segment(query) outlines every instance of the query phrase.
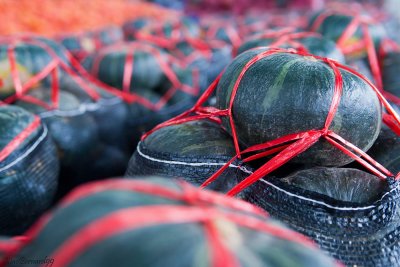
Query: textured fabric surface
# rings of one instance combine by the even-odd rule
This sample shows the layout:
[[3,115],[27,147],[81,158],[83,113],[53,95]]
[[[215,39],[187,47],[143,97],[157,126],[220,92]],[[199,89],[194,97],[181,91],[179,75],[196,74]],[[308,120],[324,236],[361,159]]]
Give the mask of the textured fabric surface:
[[[310,237],[317,242],[322,249],[349,266],[369,266],[374,267],[399,266],[400,258],[399,248],[400,234],[399,196],[400,197],[399,183],[389,178],[376,199],[362,203],[347,201],[342,201],[314,191],[303,189],[285,182],[280,179],[271,177],[260,180],[251,187],[247,189],[245,198],[250,202],[263,208],[269,212],[271,216],[276,218],[287,224],[293,229]],[[335,190],[354,190],[351,187],[347,188],[340,187]],[[378,186],[371,189],[379,190]]]
[[42,214],[51,204],[56,191],[58,179],[59,164],[56,153],[56,149],[47,129],[42,127],[34,140],[30,143],[18,149],[9,157],[0,163],[0,234],[5,235],[13,235],[20,234]]

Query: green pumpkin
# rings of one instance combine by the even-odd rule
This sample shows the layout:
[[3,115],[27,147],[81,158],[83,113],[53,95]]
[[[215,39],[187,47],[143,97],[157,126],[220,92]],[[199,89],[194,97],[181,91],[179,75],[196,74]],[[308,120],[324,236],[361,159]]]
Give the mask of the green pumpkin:
[[[187,57],[191,57],[195,54],[194,60],[190,62],[189,67],[199,70],[200,80],[200,90],[205,91],[208,87],[217,77],[224,69],[228,65],[232,59],[232,47],[227,45],[221,48],[214,48],[210,46],[209,51],[211,56],[206,56],[199,50],[192,46],[189,42],[185,41],[181,41],[176,44],[176,48],[170,52],[176,54],[178,58],[181,53]],[[181,51],[177,54],[176,50]]]
[[123,35],[121,27],[111,26],[95,31],[89,32],[85,32],[80,34],[63,36],[58,38],[58,42],[60,43],[75,56],[80,59],[89,53],[95,52],[96,49],[106,46],[119,42],[123,40]]
[[[210,36],[209,39],[212,40],[220,40],[226,42],[226,43],[231,45],[235,45],[235,40],[232,40],[232,38],[230,34],[228,34],[228,27],[230,26],[219,26],[215,32],[215,36]],[[235,28],[232,27],[230,30],[236,35],[238,35]],[[210,30],[209,28],[208,30]]]
[[[233,141],[227,133],[216,123],[205,120],[199,120],[161,128],[148,136],[139,144],[136,151],[132,157],[126,173],[127,176],[144,175],[159,175],[176,178],[185,177],[185,180],[195,185],[199,186],[205,182],[208,178],[220,168],[236,154],[233,144]],[[227,191],[250,173],[250,168],[240,161],[236,161],[215,182],[211,184],[211,189],[219,191]]]
[[[299,133],[309,130],[323,128],[332,100],[335,80],[333,71],[327,64],[312,57],[299,55],[283,52],[278,52],[260,60],[250,67],[241,80],[233,105],[233,117],[239,141],[246,147],[267,142],[289,134]],[[376,139],[380,131],[382,118],[381,105],[376,94],[370,86],[358,77],[341,69],[343,80],[343,91],[339,107],[331,125],[330,129],[366,152]],[[228,108],[233,87],[239,74],[247,63],[260,53],[267,51],[264,47],[242,53],[228,66],[219,83],[217,90],[217,108],[222,109]],[[294,159],[294,163],[330,166],[342,166],[353,160],[327,142],[322,139],[309,149]],[[227,118],[223,118],[223,124],[230,132],[230,124]]]
[[[177,267],[196,266],[215,266],[214,259],[226,251],[220,262],[226,266],[259,267],[263,266],[286,267],[332,267],[338,265],[317,249],[295,241],[276,236],[261,228],[272,227],[288,238],[300,237],[276,222],[265,218],[256,208],[246,203],[206,191],[202,191],[181,183],[152,178],[152,179],[134,181],[117,179],[86,185],[76,190],[65,199],[67,203],[61,204],[53,210],[48,220],[34,236],[29,237],[33,239],[15,255],[13,259],[24,258],[53,259],[58,266],[145,266],[150,267],[173,266]],[[72,238],[76,238],[78,246],[84,245],[78,253],[67,254],[62,249]],[[96,229],[95,225],[112,217],[115,217],[114,223],[110,223],[107,231],[114,229],[114,233],[106,236],[105,229]],[[89,235],[81,232],[91,226],[95,228]],[[92,238],[97,241],[92,243],[83,241]],[[218,244],[218,255],[216,248],[211,244]],[[84,193],[91,189],[96,189],[91,193]],[[153,187],[153,191],[144,190]],[[253,223],[246,225],[247,220]],[[213,229],[211,233],[208,229]]]
[[[130,90],[133,92],[139,88],[153,89],[159,86],[164,76],[164,74],[154,55],[142,49],[138,48],[130,50],[128,45],[111,51],[109,48],[104,48],[107,50],[101,50],[86,60],[83,64],[89,72],[93,71],[93,64],[98,60],[97,58],[101,57],[97,74],[93,72],[91,73],[100,80],[114,87],[122,89],[123,87],[123,82],[125,63],[128,53],[133,53],[133,70],[131,74],[131,79]],[[161,49],[157,51],[161,53]]]
[[[354,18],[355,17],[337,13],[339,14],[328,15],[323,21],[320,25],[315,31],[321,33],[325,37],[334,41],[337,42]],[[375,45],[375,47],[379,47],[381,40],[387,36],[386,32],[383,26],[379,23],[368,24],[368,29]],[[364,39],[364,35],[360,26],[359,26],[354,34],[348,39],[344,43],[345,46],[350,46]],[[310,21],[311,26],[319,16],[323,11],[314,15]],[[365,57],[366,49],[364,52],[350,55],[352,57]]]
[[[53,51],[63,62],[68,64],[68,60],[63,47],[51,40],[40,37],[33,36],[18,42],[17,43],[14,49],[16,67],[20,79],[23,84],[36,74],[41,72],[54,58],[48,51]],[[3,100],[12,95],[15,94],[14,84],[11,72],[11,63],[8,56],[8,48],[12,42],[10,40],[10,44],[4,44],[0,45],[0,100]],[[47,77],[40,83],[47,83],[51,80]],[[57,76],[62,77],[64,73],[63,71],[59,71]],[[47,48],[46,49],[40,46],[39,44]],[[35,42],[40,44],[33,43]]]
[[[179,30],[180,37],[184,36],[191,37],[199,37],[200,33],[200,30],[198,25],[192,18],[188,17],[184,17],[180,19],[179,18],[179,22],[175,21],[168,21],[163,25],[162,26],[162,32],[166,38],[174,38],[173,32],[174,28]],[[153,35],[155,35],[159,34],[159,30],[158,32],[154,27],[152,31],[151,31]]]
[[[340,62],[345,62],[344,56],[338,48],[334,42],[329,39],[322,37],[312,36],[308,36],[310,37],[296,38],[294,40],[302,44],[308,51],[310,53],[318,56],[330,58]],[[276,41],[280,38],[260,38],[255,38],[244,43],[238,48],[238,53],[241,53],[252,48],[263,46],[268,46]],[[289,44],[284,43],[278,47],[290,48]]]
[[[58,179],[59,164],[56,153],[56,149],[46,127],[40,124],[28,135],[24,137],[21,141],[0,163],[0,235],[16,235],[20,234],[44,212],[51,205],[57,187]],[[19,107],[13,106],[0,106],[0,152],[6,147],[30,125],[34,122],[35,118],[33,114]]]

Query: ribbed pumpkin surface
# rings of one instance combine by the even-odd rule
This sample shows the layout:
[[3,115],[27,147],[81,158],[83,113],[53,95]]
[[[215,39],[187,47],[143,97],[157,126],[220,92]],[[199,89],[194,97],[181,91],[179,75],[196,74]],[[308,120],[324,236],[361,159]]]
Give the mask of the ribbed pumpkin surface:
[[205,191],[199,191],[186,184],[156,179],[144,181],[120,180],[116,179],[87,185],[74,191],[50,214],[27,233],[31,241],[19,251],[15,257],[43,257],[54,258],[54,266],[167,266],[271,266],[282,267],[337,266],[331,260],[314,248],[309,246],[303,237],[285,229],[274,221],[266,220],[258,209],[243,202]]
[[[244,145],[249,146],[266,142],[286,135],[313,129],[321,129],[324,125],[331,104],[334,91],[335,77],[333,71],[326,63],[307,56],[279,52],[257,61],[245,72],[240,81],[237,93],[234,99],[232,113],[239,139]],[[375,92],[361,78],[341,69],[343,80],[343,90],[338,109],[330,129],[365,151],[369,149],[378,136],[381,125],[381,106]],[[243,68],[260,53],[267,50],[261,48],[242,53],[228,66],[222,77],[217,90],[217,105],[221,110],[229,107],[232,90]],[[325,141],[320,141],[294,160],[298,162],[317,165],[338,166],[351,162],[351,159]],[[229,121],[223,118],[225,128],[230,129]]]

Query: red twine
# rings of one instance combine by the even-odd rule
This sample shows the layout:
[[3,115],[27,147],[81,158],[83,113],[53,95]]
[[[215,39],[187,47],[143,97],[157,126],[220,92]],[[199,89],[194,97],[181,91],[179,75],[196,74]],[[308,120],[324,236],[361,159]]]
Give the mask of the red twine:
[[[193,108],[176,117],[157,126],[149,132],[142,136],[142,140],[155,131],[164,127],[201,119],[213,119],[214,121],[221,116],[228,116],[234,144],[236,151],[236,155],[213,175],[205,181],[202,187],[204,187],[215,181],[224,170],[226,170],[235,159],[240,158],[246,153],[255,152],[257,153],[243,160],[247,162],[275,153],[279,153],[230,190],[227,194],[232,196],[237,194],[244,189],[289,161],[309,148],[321,138],[325,139],[331,144],[336,147],[355,160],[378,177],[384,179],[388,176],[393,176],[393,174],[378,163],[361,150],[329,129],[337,110],[342,93],[343,85],[342,75],[340,69],[345,70],[359,77],[363,80],[372,88],[387,111],[386,117],[391,119],[390,127],[394,130],[393,124],[400,128],[400,121],[399,117],[378,89],[366,78],[352,69],[333,60],[290,49],[273,48],[256,55],[245,65],[234,84],[232,91],[228,109],[224,110],[213,108],[201,107],[216,88],[219,82],[221,75],[214,82],[206,91]],[[290,134],[268,142],[250,147],[242,151],[240,149],[234,120],[232,114],[232,109],[236,94],[241,80],[249,68],[258,61],[277,53],[289,53],[304,56],[313,57],[324,62],[334,71],[335,79],[334,93],[329,111],[325,123],[324,128],[319,130],[311,130],[301,133]]]
[[22,131],[16,136],[1,150],[0,151],[0,162],[7,158],[10,154],[22,144],[26,138],[27,138],[40,127],[40,118],[36,116],[35,116],[33,121]]
[[[110,190],[117,190],[130,191],[162,197],[173,200],[185,201],[189,206],[171,205],[155,205],[140,207],[124,208],[106,215],[99,219],[90,223],[75,233],[59,247],[55,251],[51,257],[57,259],[56,266],[66,266],[92,245],[114,235],[150,225],[165,224],[199,223],[203,225],[205,232],[205,236],[211,250],[211,265],[217,267],[228,266],[238,266],[238,259],[227,248],[219,233],[218,228],[215,223],[223,219],[230,221],[240,226],[265,233],[275,237],[315,248],[314,243],[302,235],[292,231],[268,223],[262,218],[266,216],[266,212],[248,203],[208,191],[200,190],[181,181],[181,189],[166,188],[162,186],[144,181],[118,180],[114,179],[87,184],[74,191],[61,201],[59,208],[65,207],[85,197]],[[20,249],[36,238],[51,219],[52,214],[48,212],[27,232],[25,240],[21,240],[22,245],[9,249],[8,258],[16,255]],[[232,212],[233,210],[241,213],[236,213]],[[227,207],[232,211],[225,210]]]

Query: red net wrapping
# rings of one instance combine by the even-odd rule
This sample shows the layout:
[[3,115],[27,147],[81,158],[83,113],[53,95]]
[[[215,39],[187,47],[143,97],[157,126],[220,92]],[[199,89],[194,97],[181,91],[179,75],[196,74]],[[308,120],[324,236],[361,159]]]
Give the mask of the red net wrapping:
[[[208,106],[203,106],[209,97],[215,90],[222,74],[215,80],[192,108],[180,115],[157,126],[154,129],[142,136],[142,140],[146,138],[151,133],[163,127],[179,124],[190,121],[205,119],[211,120],[221,124],[221,117],[228,117],[232,133],[232,137],[236,152],[236,156],[234,157],[203,183],[202,187],[205,187],[217,179],[222,172],[237,158],[242,158],[244,162],[253,161],[271,155],[276,154],[275,156],[230,190],[227,194],[232,196],[237,194],[252,184],[283,165],[315,144],[319,139],[323,138],[347,155],[355,160],[375,175],[383,179],[389,176],[394,176],[391,172],[381,165],[360,149],[329,129],[334,118],[342,95],[343,82],[340,70],[345,70],[357,76],[363,80],[374,90],[382,104],[388,112],[386,115],[392,123],[388,123],[388,118],[384,121],[399,135],[400,118],[393,109],[377,87],[362,75],[347,66],[327,58],[323,58],[300,51],[289,49],[272,48],[255,56],[243,68],[234,84],[228,108],[223,110]],[[308,131],[290,134],[265,143],[252,146],[244,150],[240,149],[234,120],[232,114],[232,109],[236,94],[241,80],[248,69],[258,61],[277,53],[287,53],[296,54],[302,56],[313,57],[324,62],[333,70],[335,77],[335,82],[334,93],[330,108],[323,129],[312,129]],[[400,178],[400,173],[396,175],[396,179]],[[247,156],[250,152],[251,156]]]
[[[273,224],[264,219],[269,215],[264,211],[248,203],[221,195],[210,191],[200,190],[184,182],[179,182],[180,189],[173,189],[139,180],[112,179],[104,181],[94,182],[82,186],[71,193],[59,203],[58,208],[66,207],[72,203],[94,194],[110,190],[120,190],[141,193],[183,202],[189,206],[168,204],[164,205],[155,205],[126,208],[116,211],[90,223],[75,233],[48,258],[56,259],[57,266],[65,266],[72,262],[78,255],[94,244],[114,235],[122,232],[156,224],[181,223],[197,223],[203,226],[205,230],[205,235],[212,253],[210,266],[216,267],[229,266],[240,266],[238,258],[227,249],[213,221],[219,218],[224,218],[242,227],[265,233],[277,238],[301,244],[307,247],[316,248],[315,244],[307,238],[300,234]],[[27,231],[25,237],[19,239],[19,245],[0,244],[6,248],[7,259],[12,258],[26,245],[36,238],[52,218],[53,214],[48,212]],[[3,260],[2,266],[7,262]],[[338,262],[337,266],[342,266]]]
[[[96,51],[106,46],[116,43],[123,42],[123,36],[122,31],[119,27],[116,26],[112,27],[108,27],[100,30],[94,31],[71,34],[59,35],[54,38],[64,45],[79,61],[83,61],[87,56]],[[68,42],[74,42],[73,46],[78,46],[72,48],[68,46]]]
[[[145,49],[155,57],[166,76],[171,81],[172,86],[168,92],[162,97],[158,103],[153,103],[134,92],[130,92],[127,90],[119,90],[104,83],[96,79],[85,70],[80,64],[68,51],[61,50],[66,59],[62,58],[58,52],[46,42],[34,36],[26,35],[20,35],[0,38],[0,45],[7,47],[8,55],[13,82],[16,93],[0,102],[0,105],[10,104],[18,100],[23,100],[43,107],[49,110],[57,109],[59,105],[59,100],[60,82],[59,77],[61,72],[66,74],[94,101],[100,100],[101,96],[98,90],[103,90],[119,98],[128,103],[136,103],[151,110],[156,111],[162,109],[177,90],[181,90],[192,95],[197,95],[199,90],[197,86],[191,86],[181,83],[171,68],[171,63],[180,64],[183,68],[182,64],[170,56],[167,61],[161,57],[157,49],[148,45],[135,43],[129,45],[130,51],[134,51],[137,48]],[[15,47],[20,43],[28,44],[39,47],[48,53],[52,59],[41,71],[37,73],[24,83],[22,83],[17,67],[17,62],[15,52]],[[50,77],[51,79],[51,103],[47,103],[37,98],[25,94],[33,89],[36,84]],[[124,88],[130,86],[131,81],[128,71],[133,69],[133,58],[131,53],[126,60],[125,67]],[[118,49],[120,44],[107,48],[110,49]],[[195,70],[192,75],[197,75]]]
[[[352,17],[352,21],[345,29],[337,41],[337,45],[342,51],[346,55],[366,50],[369,67],[372,73],[373,81],[377,88],[384,97],[397,105],[400,104],[400,98],[384,90],[382,79],[382,67],[379,59],[383,59],[388,50],[399,50],[399,49],[395,42],[386,38],[381,40],[378,49],[375,45],[369,30],[367,26],[375,24],[387,19],[387,15],[375,7],[370,5],[361,5],[357,3],[353,3],[349,6],[338,3],[333,3],[329,9],[319,14],[311,26],[311,30],[316,31],[326,18],[332,15],[344,15]],[[383,116],[384,122],[392,127],[398,135],[400,132],[399,125],[393,121],[393,117],[384,112]],[[350,44],[345,44],[356,32],[359,27],[362,31],[362,38],[357,42]],[[367,13],[370,15],[363,15]]]
[[5,159],[23,143],[26,138],[27,138],[39,128],[41,124],[41,119],[37,116],[35,116],[33,121],[21,132],[10,141],[4,148],[0,150],[0,161],[2,161]]
[[296,32],[296,29],[291,27],[287,27],[274,31],[266,31],[266,32],[251,36],[246,40],[251,40],[268,38],[272,38],[275,40],[268,47],[279,47],[283,45],[288,45],[292,48],[297,49],[295,50],[309,53],[308,49],[298,40],[300,39],[310,37],[323,37],[319,33],[313,32]]
[[[122,43],[109,46],[104,49],[100,50],[99,54],[96,56],[90,72],[94,76],[96,77],[99,70],[100,62],[108,52],[115,51],[120,51],[122,50],[127,52],[127,57],[125,58],[122,91],[122,95],[134,95],[140,99],[142,105],[152,110],[157,111],[163,108],[174,95],[177,91],[181,91],[189,95],[198,96],[199,92],[199,75],[197,69],[192,69],[193,86],[188,85],[181,82],[171,67],[174,64],[182,68],[186,68],[188,62],[182,62],[168,54],[161,54],[160,50],[147,43],[138,42],[125,43],[127,44]],[[134,53],[137,51],[143,51],[153,55],[162,70],[167,78],[171,83],[171,87],[165,93],[158,102],[153,103],[142,97],[134,93],[131,93],[131,84],[135,82],[132,79],[132,74],[134,70]]]
[[[199,37],[200,31],[197,27],[198,25],[193,22],[192,20],[188,19],[188,23],[194,23],[188,26],[184,24],[184,17],[180,15],[176,16],[165,20],[156,20],[152,17],[145,17],[141,18],[145,24],[143,27],[137,28],[129,26],[129,21],[126,27],[124,27],[124,33],[125,39],[132,40],[139,40],[148,41],[152,43],[156,43],[162,47],[167,47],[171,45],[171,42],[175,42],[182,38],[187,38],[185,37],[194,38]],[[171,31],[168,36],[165,27],[169,26]],[[190,26],[194,27],[196,29],[190,29]],[[193,32],[190,30],[194,30]]]

